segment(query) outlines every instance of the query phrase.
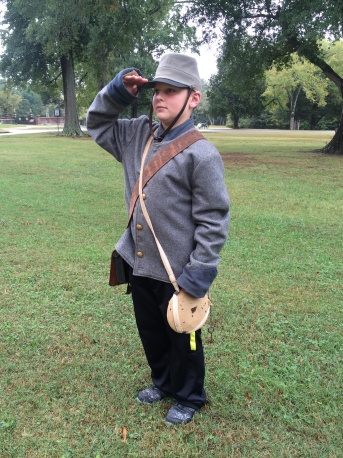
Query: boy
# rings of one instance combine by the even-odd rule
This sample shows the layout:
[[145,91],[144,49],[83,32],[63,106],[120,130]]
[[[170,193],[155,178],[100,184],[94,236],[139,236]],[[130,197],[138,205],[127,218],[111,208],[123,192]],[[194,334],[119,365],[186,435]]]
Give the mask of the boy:
[[[143,197],[156,234],[168,258],[176,277],[179,287],[195,297],[204,296],[217,274],[219,253],[227,238],[229,219],[229,200],[224,182],[224,169],[219,153],[211,143],[203,139],[194,143],[163,166],[150,180],[143,189]],[[125,198],[128,212],[133,188],[139,176],[142,153],[151,134],[154,138],[148,153],[146,164],[163,148],[184,133],[194,129],[192,113],[201,100],[201,84],[196,59],[182,54],[170,53],[162,56],[154,79],[150,82],[135,68],[124,69],[97,95],[88,112],[87,123],[88,131],[98,144],[110,153],[123,165],[125,180]],[[188,423],[207,400],[204,387],[205,365],[200,330],[195,333],[196,348],[190,346],[190,335],[175,333],[168,324],[166,316],[168,303],[174,291],[162,262],[153,236],[144,218],[138,198],[129,225],[117,244],[116,249],[128,266],[134,309],[138,330],[151,371],[153,386],[140,392],[137,397],[138,402],[151,403],[160,401],[170,395],[176,401],[167,414],[166,419],[167,424]],[[143,88],[154,88],[150,116],[142,116],[136,119],[119,119],[119,114],[137,98]],[[153,112],[159,122],[152,121]]]

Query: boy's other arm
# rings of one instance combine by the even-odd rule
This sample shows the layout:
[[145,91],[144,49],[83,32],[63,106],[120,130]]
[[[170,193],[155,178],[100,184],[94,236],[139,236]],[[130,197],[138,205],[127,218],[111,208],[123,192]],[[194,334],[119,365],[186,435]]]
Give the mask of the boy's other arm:
[[140,75],[136,69],[130,68],[122,71],[98,93],[88,111],[87,118],[87,128],[89,133],[99,145],[112,154],[116,156],[118,152],[115,147],[115,135],[114,131],[115,125],[120,113],[128,106],[132,104],[137,98],[141,87],[148,80]]

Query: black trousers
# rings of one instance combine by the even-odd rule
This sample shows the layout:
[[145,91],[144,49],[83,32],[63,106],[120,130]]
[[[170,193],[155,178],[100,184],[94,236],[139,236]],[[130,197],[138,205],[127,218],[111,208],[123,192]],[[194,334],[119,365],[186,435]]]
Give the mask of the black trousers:
[[174,292],[173,285],[145,277],[133,276],[131,267],[129,273],[132,290],[132,296],[137,326],[148,363],[151,369],[152,383],[167,395],[172,397],[183,405],[198,409],[203,406],[206,400],[204,385],[205,370],[203,349],[201,337],[201,330],[196,331],[196,349],[192,350],[190,344],[190,335],[176,333],[170,328],[166,317],[168,303]]

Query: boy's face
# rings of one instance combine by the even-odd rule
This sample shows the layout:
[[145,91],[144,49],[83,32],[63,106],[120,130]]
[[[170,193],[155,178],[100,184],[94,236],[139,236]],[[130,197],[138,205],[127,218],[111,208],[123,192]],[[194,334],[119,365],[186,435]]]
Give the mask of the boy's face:
[[[164,129],[165,129],[171,124],[182,108],[188,96],[188,90],[185,88],[179,88],[163,83],[156,83],[154,87],[154,93],[152,102],[153,106],[153,112],[162,124]],[[201,96],[199,91],[193,91],[191,94],[184,111],[174,127],[184,122],[189,119],[194,108],[199,104]]]

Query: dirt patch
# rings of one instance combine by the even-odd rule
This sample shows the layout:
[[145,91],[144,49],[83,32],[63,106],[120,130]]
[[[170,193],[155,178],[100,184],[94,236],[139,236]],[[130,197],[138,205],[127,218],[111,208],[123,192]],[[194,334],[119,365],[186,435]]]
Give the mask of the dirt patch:
[[224,153],[226,154],[221,153],[222,161],[223,159],[224,164],[228,164],[243,165],[246,167],[251,167],[259,165],[280,165],[283,163],[280,161],[276,161],[259,159],[255,156],[253,156],[248,153]]
[[323,165],[316,160],[315,163],[311,162],[317,159],[322,159],[323,155],[317,155],[316,152],[310,151],[302,151],[302,153],[312,153],[311,156],[308,156],[309,161],[307,163],[303,161],[300,165],[299,162],[299,157],[295,156],[287,156],[286,160],[268,159],[264,156],[263,158],[253,154],[249,153],[240,152],[232,153],[220,153],[224,164],[230,165],[229,164],[240,166],[239,165],[246,167],[254,167],[262,165],[269,165],[281,167],[284,169],[289,168],[300,167],[306,169],[314,169],[323,167]]

